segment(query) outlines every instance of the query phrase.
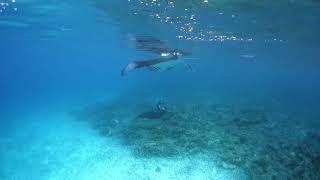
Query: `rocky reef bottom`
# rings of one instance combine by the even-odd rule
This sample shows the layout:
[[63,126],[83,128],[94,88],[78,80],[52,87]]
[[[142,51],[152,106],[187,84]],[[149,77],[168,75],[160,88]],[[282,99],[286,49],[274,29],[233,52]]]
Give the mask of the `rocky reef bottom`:
[[298,119],[288,113],[269,111],[262,107],[240,107],[232,105],[212,103],[205,103],[189,104],[183,103],[167,104],[165,109],[160,110],[151,103],[139,103],[119,102],[107,103],[103,102],[88,106],[72,113],[75,118],[82,121],[86,121],[103,136],[118,138],[122,143],[130,148],[137,158],[180,158],[203,154],[213,159],[219,159],[218,165],[224,168],[242,168],[251,179],[320,179],[320,141],[319,124],[316,120]]

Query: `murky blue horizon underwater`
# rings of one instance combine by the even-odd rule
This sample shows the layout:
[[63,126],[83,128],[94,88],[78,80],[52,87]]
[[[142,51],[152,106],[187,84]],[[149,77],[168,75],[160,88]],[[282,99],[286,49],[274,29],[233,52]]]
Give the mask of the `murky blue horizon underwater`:
[[0,76],[0,179],[8,180],[47,179],[193,179],[320,179],[320,60],[320,0],[281,0],[277,1],[225,0],[84,0],[48,1],[32,0],[0,0],[0,53],[1,57]]

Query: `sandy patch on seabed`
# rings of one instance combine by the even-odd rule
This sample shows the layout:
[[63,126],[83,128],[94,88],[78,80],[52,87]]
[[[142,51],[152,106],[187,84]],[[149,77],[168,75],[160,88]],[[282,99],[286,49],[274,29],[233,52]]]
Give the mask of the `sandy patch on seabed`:
[[236,169],[231,169],[227,170],[222,168],[216,167],[214,162],[206,159],[205,157],[198,157],[174,160],[162,159],[138,159],[133,157],[129,149],[113,139],[99,136],[97,132],[90,128],[86,123],[75,121],[65,113],[57,112],[52,113],[33,114],[32,116],[19,121],[12,132],[8,135],[0,138],[0,158],[1,162],[0,166],[0,178],[11,180],[33,180],[42,179],[63,180],[68,179],[87,180],[95,179],[99,180],[108,179],[192,179],[245,179],[243,172]]

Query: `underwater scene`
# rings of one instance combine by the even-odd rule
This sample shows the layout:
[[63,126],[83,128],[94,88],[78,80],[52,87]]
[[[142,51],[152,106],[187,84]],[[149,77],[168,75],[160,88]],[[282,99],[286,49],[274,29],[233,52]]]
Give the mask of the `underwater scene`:
[[193,180],[316,180],[320,178],[320,0],[97,0],[0,0],[0,180]]

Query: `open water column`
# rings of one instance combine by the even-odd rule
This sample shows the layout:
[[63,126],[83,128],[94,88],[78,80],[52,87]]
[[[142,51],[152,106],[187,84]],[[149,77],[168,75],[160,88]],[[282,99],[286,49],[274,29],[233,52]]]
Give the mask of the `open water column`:
[[281,0],[275,1],[257,0],[66,0],[0,0],[0,180],[61,180],[68,179],[91,180],[129,179],[134,180],[213,180],[286,179],[309,180],[320,179],[320,18],[320,0]]

